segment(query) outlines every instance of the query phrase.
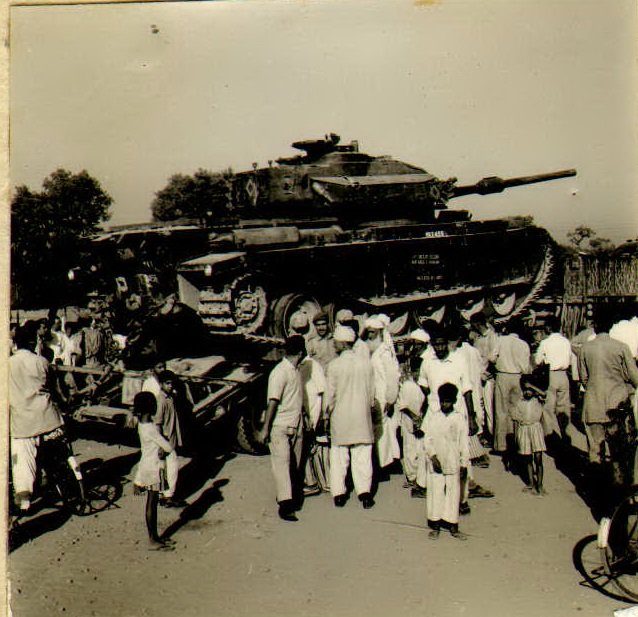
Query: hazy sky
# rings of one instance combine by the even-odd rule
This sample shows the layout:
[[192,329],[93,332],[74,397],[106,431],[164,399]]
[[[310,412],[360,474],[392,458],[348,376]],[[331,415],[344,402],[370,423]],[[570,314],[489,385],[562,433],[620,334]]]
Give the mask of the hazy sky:
[[638,236],[635,49],[636,9],[634,0],[440,0],[279,1],[272,0],[11,8],[11,184],[26,184],[36,190],[54,169],[88,170],[114,198],[112,224],[149,221],[150,203],[172,173],[232,167],[236,172],[292,152],[290,142],[336,132],[347,142],[357,138],[364,152],[389,155],[423,167],[440,177],[457,176],[462,184],[490,175],[512,176],[577,167],[578,177],[486,197],[466,197],[453,203],[471,210],[476,218],[529,213],[559,239],[580,223],[617,242]]

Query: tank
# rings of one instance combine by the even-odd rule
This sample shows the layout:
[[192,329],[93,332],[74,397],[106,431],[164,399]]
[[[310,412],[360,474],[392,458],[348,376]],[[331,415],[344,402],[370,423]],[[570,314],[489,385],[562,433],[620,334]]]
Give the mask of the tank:
[[232,180],[233,224],[219,226],[209,236],[209,252],[182,262],[177,268],[180,299],[198,312],[212,332],[229,333],[287,335],[291,315],[300,310],[310,316],[323,308],[332,319],[339,308],[347,307],[359,314],[386,313],[391,317],[395,335],[430,318],[440,320],[454,311],[467,318],[481,309],[499,322],[521,313],[542,290],[553,268],[554,243],[547,231],[530,223],[530,216],[473,222],[469,211],[449,209],[448,203],[459,196],[496,194],[510,188],[574,176],[574,169],[508,179],[489,176],[472,185],[458,185],[456,177],[442,180],[421,168],[386,156],[374,156],[360,152],[357,141],[342,146],[336,134],[291,144],[303,154],[270,162],[267,167],[235,174]]

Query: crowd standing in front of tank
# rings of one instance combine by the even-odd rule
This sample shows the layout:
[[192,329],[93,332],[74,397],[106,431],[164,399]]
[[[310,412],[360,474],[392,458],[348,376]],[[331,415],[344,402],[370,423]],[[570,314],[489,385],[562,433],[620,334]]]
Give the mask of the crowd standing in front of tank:
[[[475,482],[476,470],[500,459],[504,470],[521,476],[523,491],[545,496],[543,457],[547,454],[558,459],[569,444],[569,426],[583,429],[588,442],[587,492],[598,499],[604,512],[612,508],[619,469],[633,468],[633,451],[617,439],[619,422],[635,431],[638,345],[638,308],[634,303],[620,317],[602,309],[571,341],[561,334],[559,319],[547,317],[540,328],[522,320],[500,321],[483,313],[448,322],[423,321],[420,328],[393,340],[390,321],[385,315],[357,316],[345,308],[334,315],[295,313],[290,320],[291,335],[286,341],[283,357],[270,374],[263,428],[256,437],[269,447],[279,515],[284,521],[297,521],[305,498],[330,493],[336,508],[346,507],[352,488],[364,510],[374,507],[378,484],[401,472],[408,497],[425,498],[424,522],[438,538],[442,529],[463,540],[458,518],[471,513],[470,498],[492,498],[493,492]],[[25,387],[18,384],[26,369],[17,359],[33,355],[33,395],[49,410],[48,395],[60,409],[71,396],[94,390],[102,378],[62,372],[59,380],[49,380],[50,367],[60,364],[103,368],[108,374],[111,359],[126,356],[127,348],[113,332],[109,311],[94,310],[91,316],[74,324],[55,317],[25,324],[15,330],[10,389],[12,462],[18,508],[29,511],[31,465],[23,463],[21,440],[37,445],[40,429],[28,435],[16,426],[32,404],[24,399]],[[152,419],[173,450],[166,457],[168,484],[162,487],[161,505],[184,507],[185,501],[173,498],[179,487],[177,450],[180,444],[181,407],[175,381],[156,352],[157,361],[144,380],[125,395],[132,400],[141,389],[156,396],[158,412]],[[177,303],[161,306],[160,319],[168,319]],[[188,344],[175,331],[171,345]],[[178,313],[179,321],[187,320],[186,307]]]
[[[464,540],[457,518],[471,513],[471,498],[493,498],[494,493],[475,482],[475,470],[500,460],[504,471],[521,476],[522,492],[546,496],[543,457],[549,454],[558,461],[570,447],[569,430],[583,430],[587,438],[589,463],[584,470],[590,494],[605,513],[613,508],[616,483],[613,468],[624,457],[633,456],[633,450],[619,450],[613,436],[620,417],[634,425],[634,415],[625,413],[636,407],[634,390],[638,385],[638,306],[630,307],[631,318],[621,319],[603,306],[597,315],[595,332],[591,321],[571,341],[561,333],[559,318],[547,316],[539,326],[520,320],[498,321],[478,312],[468,320],[443,323],[428,320],[407,336],[397,337],[401,347],[398,361],[386,316],[354,317],[349,309],[335,317],[334,326],[313,334],[311,318],[295,313],[290,324],[300,345],[304,340],[307,360],[319,360],[315,354],[329,345],[338,354],[326,364],[321,418],[306,418],[305,453],[315,451],[319,440],[325,455],[327,439],[331,456],[323,458],[323,481],[298,473],[290,478],[300,483],[293,493],[300,496],[289,505],[296,515],[283,519],[296,521],[305,497],[329,491],[337,508],[345,507],[352,489],[364,508],[373,508],[377,484],[400,471],[412,498],[426,498],[426,522],[435,540],[443,529]],[[322,312],[315,318],[321,325],[330,323]],[[300,420],[307,413],[302,400],[298,411]],[[314,337],[322,339],[322,347],[312,346]],[[462,425],[463,440],[458,441],[458,429]]]

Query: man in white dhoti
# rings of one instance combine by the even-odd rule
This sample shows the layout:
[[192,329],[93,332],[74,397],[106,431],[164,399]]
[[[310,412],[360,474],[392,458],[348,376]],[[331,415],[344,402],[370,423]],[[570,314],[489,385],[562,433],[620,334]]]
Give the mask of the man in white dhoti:
[[403,369],[396,406],[400,417],[401,434],[403,443],[402,462],[406,482],[404,486],[411,489],[411,497],[425,497],[426,487],[425,456],[420,428],[423,418],[423,405],[425,397],[421,389],[416,382],[420,364],[420,357],[410,357]]
[[491,359],[496,357],[497,335],[493,327],[487,320],[483,313],[477,313],[471,317],[471,324],[473,336],[472,345],[480,352],[482,364],[481,380],[482,390],[482,408],[484,412],[484,419],[482,435],[484,445],[493,443],[494,427],[494,369]]
[[463,540],[467,537],[458,530],[461,485],[462,477],[467,475],[469,463],[469,451],[467,445],[467,424],[462,411],[457,408],[458,389],[454,384],[446,383],[438,387],[437,394],[438,401],[436,405],[429,408],[422,426],[424,433],[424,444],[428,459],[428,488],[426,501],[428,525],[431,529],[429,537],[435,539],[439,537],[441,527],[447,529],[453,537]]
[[355,334],[351,329],[340,326],[335,329],[334,340],[339,355],[328,366],[327,374],[328,390],[325,419],[330,426],[331,443],[330,460],[330,488],[336,507],[343,507],[347,500],[346,475],[350,465],[355,490],[364,508],[368,509],[375,505],[371,494],[372,480],[372,448],[374,441],[371,410],[374,396],[373,370],[370,361],[353,351],[352,346],[355,340]]
[[384,325],[382,320],[373,317],[365,321],[368,345],[371,353],[370,358],[374,374],[375,435],[377,450],[378,465],[382,469],[400,458],[400,449],[397,436],[397,423],[394,417],[394,404],[397,398],[400,373],[399,365],[390,348],[383,338]]
[[310,496],[318,494],[327,489],[329,485],[327,475],[329,464],[325,456],[327,448],[325,442],[318,442],[317,437],[325,393],[327,385],[325,374],[321,364],[312,358],[306,356],[299,365],[299,371],[301,376],[303,388],[304,451],[305,471],[304,496]]
[[63,424],[62,417],[51,396],[49,364],[44,358],[34,352],[37,336],[34,328],[24,327],[17,330],[14,341],[18,350],[9,358],[9,396],[11,461],[16,505],[23,514],[29,510],[37,472],[36,455],[42,441],[62,430]]

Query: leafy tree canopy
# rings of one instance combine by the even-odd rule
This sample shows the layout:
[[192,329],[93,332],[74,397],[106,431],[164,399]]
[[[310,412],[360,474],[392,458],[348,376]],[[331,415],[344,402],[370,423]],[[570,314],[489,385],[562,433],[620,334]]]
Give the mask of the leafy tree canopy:
[[200,169],[191,176],[180,174],[176,174],[170,177],[166,186],[161,190],[157,192],[151,206],[154,221],[172,221],[182,218],[206,220],[218,218],[229,212],[231,205],[232,173],[230,169],[223,172],[214,172]]
[[614,243],[607,238],[600,238],[594,230],[588,226],[580,225],[566,235],[570,244],[569,248],[573,251],[577,251],[594,254],[600,254],[608,252],[615,248]]
[[16,188],[11,205],[11,260],[13,295],[12,303],[23,308],[31,306],[51,306],[64,301],[68,270],[77,264],[79,255],[88,235],[98,230],[101,224],[110,218],[109,209],[113,199],[102,189],[99,182],[84,171],[75,174],[63,169],[59,169],[45,179],[39,193],[23,185]]

